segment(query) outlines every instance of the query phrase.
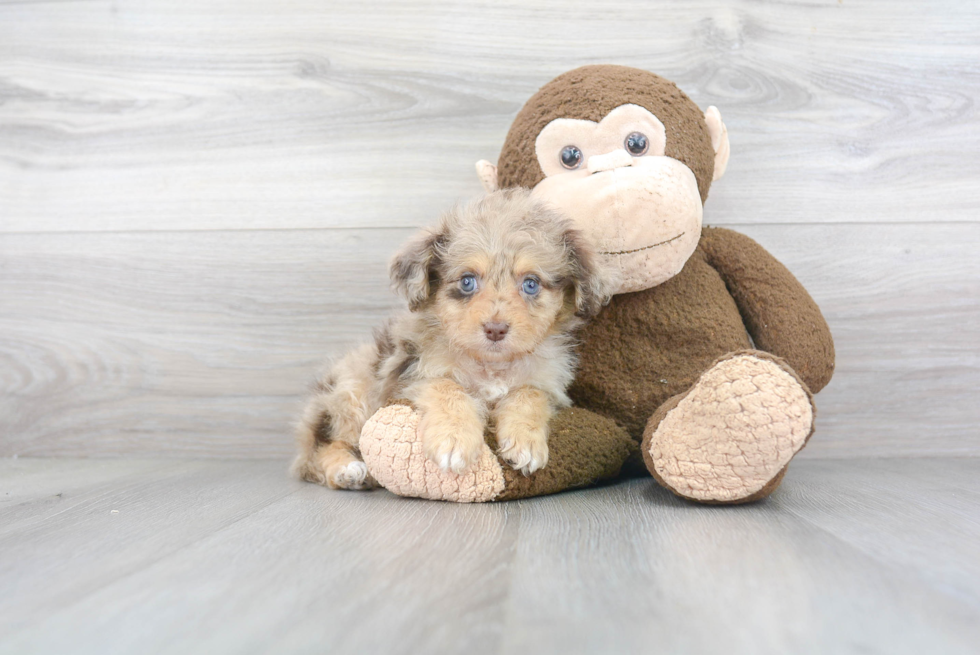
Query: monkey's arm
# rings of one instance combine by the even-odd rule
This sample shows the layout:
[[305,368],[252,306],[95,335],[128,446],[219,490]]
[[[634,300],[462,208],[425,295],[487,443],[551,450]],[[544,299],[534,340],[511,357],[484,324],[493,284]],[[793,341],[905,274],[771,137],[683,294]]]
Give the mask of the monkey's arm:
[[774,354],[786,360],[815,394],[831,380],[835,364],[835,350],[830,330],[819,308],[799,281],[765,249],[749,237],[724,228],[704,228],[700,245],[710,263],[722,277],[739,310],[747,329],[757,348]]

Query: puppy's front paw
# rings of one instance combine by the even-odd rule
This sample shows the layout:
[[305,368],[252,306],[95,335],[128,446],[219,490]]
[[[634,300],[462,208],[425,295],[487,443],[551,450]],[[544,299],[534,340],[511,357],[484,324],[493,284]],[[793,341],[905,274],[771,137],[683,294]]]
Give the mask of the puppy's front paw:
[[423,448],[426,456],[445,471],[451,471],[458,474],[464,473],[478,462],[484,445],[482,431],[472,427],[468,429],[455,429],[450,426],[439,425],[434,421],[427,421],[423,419],[421,430],[423,437]]
[[546,431],[541,429],[533,429],[531,430],[516,430],[498,434],[499,455],[515,469],[521,471],[524,475],[528,475],[544,467],[548,463],[549,453]]

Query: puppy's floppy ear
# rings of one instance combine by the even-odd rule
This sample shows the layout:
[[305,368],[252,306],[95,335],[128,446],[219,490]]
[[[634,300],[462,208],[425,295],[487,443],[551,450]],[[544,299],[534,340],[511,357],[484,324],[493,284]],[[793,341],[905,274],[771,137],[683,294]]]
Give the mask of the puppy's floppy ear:
[[576,315],[582,318],[590,318],[597,314],[600,309],[610,301],[615,287],[613,276],[613,271],[602,265],[593,248],[578,230],[570,228],[563,233],[563,241],[568,254],[571,273],[569,277],[574,287]]
[[431,295],[438,281],[437,267],[440,261],[439,251],[446,238],[444,230],[427,229],[413,238],[393,257],[389,266],[389,271],[392,287],[407,300],[410,311],[417,311]]

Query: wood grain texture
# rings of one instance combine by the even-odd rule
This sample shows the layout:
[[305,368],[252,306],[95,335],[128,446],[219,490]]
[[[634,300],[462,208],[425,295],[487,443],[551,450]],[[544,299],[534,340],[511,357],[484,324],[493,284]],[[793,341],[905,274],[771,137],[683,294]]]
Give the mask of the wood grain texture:
[[4,273],[0,281],[0,303],[6,310],[0,317],[0,418],[0,453],[92,454],[177,453],[233,457],[284,455],[292,449],[291,422],[298,417],[306,391],[324,360],[369,337],[397,300],[387,289],[386,259],[409,231],[344,231],[112,233],[56,235],[7,235],[0,244]]
[[665,2],[654,4],[555,0],[484,2],[369,2],[237,0],[127,2],[96,0],[65,3],[6,3],[0,6],[0,231],[304,228],[419,225],[455,199],[479,191],[473,161],[495,158],[516,110],[542,83],[577,65],[599,62],[621,63],[659,72],[678,82],[699,104],[720,106],[731,136],[733,158],[726,178],[715,187],[709,207],[716,221],[727,223],[976,221],[980,203],[978,114],[980,5],[957,1]]
[[[60,503],[66,494],[71,494],[99,483],[113,483],[117,480],[168,466],[168,461],[164,459],[150,460],[139,460],[103,459],[95,461],[85,460],[65,460],[50,467],[31,459],[11,459],[3,463],[3,490],[0,496],[0,516],[3,522],[2,530],[16,523],[16,516],[20,514],[33,518],[42,516],[41,508],[44,501],[54,504]],[[58,492],[53,494],[52,488],[58,488]]]
[[[607,488],[605,497],[586,493],[573,501],[561,496],[543,498],[524,507],[511,602],[512,615],[519,618],[508,632],[501,652],[639,652],[648,651],[686,653],[729,652],[876,652],[929,650],[972,652],[978,632],[971,617],[979,606],[960,598],[954,602],[917,578],[917,566],[904,569],[885,564],[809,523],[806,511],[792,517],[786,503],[786,495],[808,496],[811,487],[796,477],[796,467],[806,472],[814,462],[805,460],[792,466],[783,490],[767,503],[736,508],[694,507],[653,483],[637,481]],[[905,505],[891,504],[879,521],[897,520],[933,536],[948,535],[935,519],[921,526],[899,517]],[[877,522],[863,513],[861,525],[883,549],[898,546],[893,534],[879,534]],[[852,478],[864,475],[889,488],[901,481],[877,474],[874,462],[861,462],[870,472],[851,470]],[[811,476],[809,480],[831,495],[844,493]],[[853,516],[842,514],[840,522],[857,531]],[[963,468],[976,472],[976,460]]]
[[[980,562],[975,544],[980,543],[980,490],[974,478],[978,463],[957,464],[945,459],[918,458],[911,460],[884,460],[874,465],[870,474],[866,471],[866,462],[861,460],[810,462],[792,472],[798,483],[789,487],[777,497],[779,505],[858,549],[877,562],[908,573],[933,587],[980,607]],[[937,529],[937,519],[946,523],[942,529]],[[902,507],[900,515],[892,509]]]
[[[198,455],[220,457],[286,456],[291,450],[290,424],[299,414],[305,389],[322,362],[365,338],[399,302],[387,289],[385,262],[409,230],[333,230],[7,235],[0,243],[0,303],[6,310],[0,318],[0,455]],[[838,365],[834,380],[818,398],[818,431],[805,456],[980,454],[980,409],[973,400],[980,377],[980,260],[972,255],[980,233],[978,224],[936,224],[925,234],[914,225],[744,226],[743,230],[768,248],[797,274],[823,309],[837,340]]]
[[600,488],[502,504],[470,506],[401,499],[384,492],[339,492],[286,480],[282,462],[172,461],[148,473],[148,462],[129,462],[131,475],[100,483],[91,472],[105,463],[49,460],[0,460],[0,497],[9,489],[8,477],[45,479],[47,493],[22,505],[36,510],[38,521],[9,528],[0,537],[0,587],[17,592],[0,597],[0,653],[320,653],[324,652],[461,653],[725,652],[734,654],[762,652],[975,653],[980,639],[980,570],[970,553],[980,533],[980,459],[797,461],[780,490],[767,502],[739,507],[701,507],[678,499],[645,478]]
[[[0,633],[13,631],[39,617],[74,603],[116,579],[127,575],[195,542],[290,493],[289,484],[284,484],[285,470],[280,463],[278,480],[266,462],[251,461],[216,467],[204,462],[173,462],[147,470],[145,464],[137,461],[128,477],[104,481],[75,490],[59,491],[57,498],[26,502],[2,512],[4,526],[0,535],[0,573],[7,591],[0,600]],[[37,572],[44,572],[43,582],[36,577]],[[39,583],[46,592],[36,594]],[[24,540],[25,532],[35,536]],[[71,471],[64,473],[71,480]]]

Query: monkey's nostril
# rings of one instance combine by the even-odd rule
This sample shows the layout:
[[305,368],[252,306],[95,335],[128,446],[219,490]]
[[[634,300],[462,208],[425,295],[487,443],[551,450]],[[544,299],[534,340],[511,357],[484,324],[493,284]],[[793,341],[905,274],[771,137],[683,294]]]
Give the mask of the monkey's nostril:
[[500,322],[491,322],[483,324],[485,336],[491,341],[496,342],[503,340],[508,332],[509,326],[508,324]]

